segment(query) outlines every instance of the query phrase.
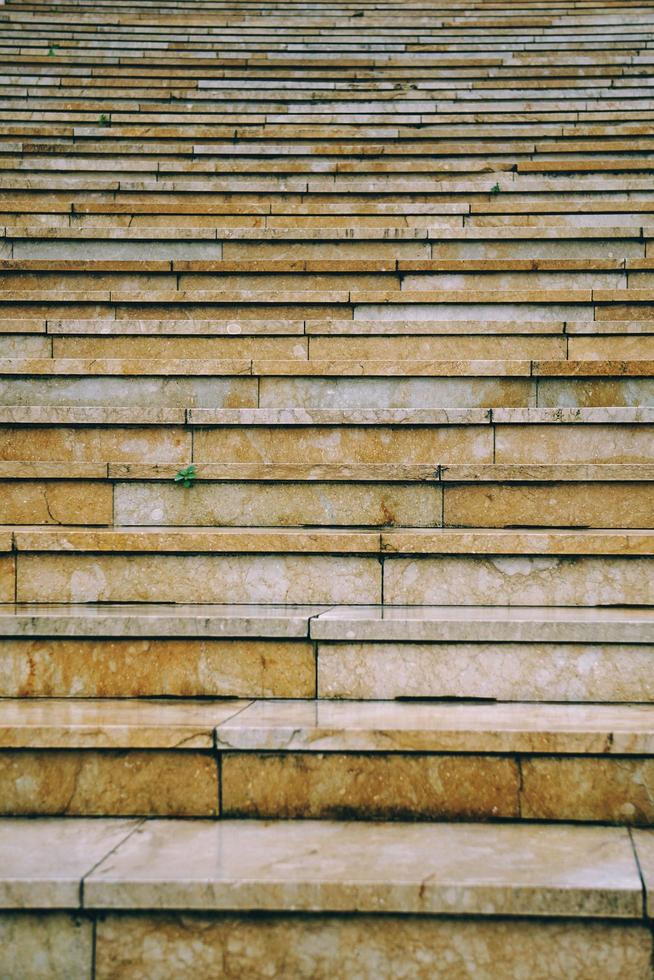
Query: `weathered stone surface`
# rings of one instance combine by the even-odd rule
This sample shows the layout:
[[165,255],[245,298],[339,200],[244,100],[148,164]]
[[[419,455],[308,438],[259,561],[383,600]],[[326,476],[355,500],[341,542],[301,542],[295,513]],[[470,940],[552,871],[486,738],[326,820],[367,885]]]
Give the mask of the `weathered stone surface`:
[[172,969],[180,980],[209,976],[218,972],[228,980],[250,980],[274,973],[328,980],[338,975],[356,976],[362,980],[428,980],[436,977],[489,980],[499,975],[516,976],[524,969],[535,980],[593,980],[598,976],[618,980],[627,975],[637,980],[648,980],[650,973],[651,938],[646,926],[567,922],[532,923],[524,920],[479,920],[382,915],[336,916],[259,916],[255,919],[234,915],[163,915],[131,916],[112,913],[99,923],[97,933],[96,974],[98,980],[134,979],[146,976],[155,980],[165,980]]

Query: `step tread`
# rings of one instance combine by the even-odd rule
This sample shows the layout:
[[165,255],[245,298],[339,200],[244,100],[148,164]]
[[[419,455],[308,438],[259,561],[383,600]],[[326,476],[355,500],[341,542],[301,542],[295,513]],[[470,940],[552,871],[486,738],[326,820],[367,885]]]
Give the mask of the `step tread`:
[[159,636],[198,637],[277,637],[306,638],[309,634],[309,621],[332,607],[316,605],[193,604],[157,603],[121,604],[112,603],[90,604],[63,603],[59,604],[0,604],[1,633],[6,636],[110,636],[114,637]]
[[[319,821],[259,821],[56,819],[3,819],[0,901],[5,908],[60,908],[288,911],[429,914],[642,919],[644,891],[628,832],[621,828],[562,825],[362,823]],[[651,832],[639,831],[635,836],[639,855],[646,863],[647,884],[652,879]]]
[[116,603],[86,604],[7,604],[0,605],[0,622],[4,636],[219,636],[304,637],[340,641],[382,641],[431,642],[469,640],[529,642],[534,640],[572,642],[637,642],[654,643],[654,610],[642,607],[609,608],[533,607],[381,606],[239,605],[151,603],[125,604]]
[[[328,752],[518,752],[556,754],[638,755],[651,753],[654,747],[654,705],[593,705],[529,703],[433,703],[377,701],[255,701],[234,716],[216,724],[216,747],[219,751]],[[26,710],[23,718],[42,717],[38,711]],[[55,707],[42,713],[57,718]],[[4,706],[11,718],[12,710],[5,701]],[[22,704],[17,703],[17,716],[21,715]],[[63,705],[64,719],[68,713]]]
[[213,359],[200,356],[186,358],[168,357],[152,358],[78,358],[56,357],[42,358],[0,357],[0,374],[11,377],[164,376],[192,377],[199,376],[277,376],[332,377],[550,377],[641,377],[654,375],[654,358],[624,359],[602,359],[598,357],[574,360],[484,359],[395,359],[331,358],[253,359],[249,358]]
[[4,749],[119,749],[216,750],[220,752],[268,752],[465,753],[535,753],[549,755],[637,756],[651,754],[654,746],[654,706],[598,704],[400,702],[394,701],[208,700],[56,699],[0,699],[0,746]]
[[[654,464],[642,463],[456,464],[346,464],[204,463],[199,461],[195,464],[197,481],[346,482],[510,483],[599,482],[648,482],[654,480]],[[179,471],[179,465],[162,463],[142,463],[58,461],[15,460],[0,462],[0,480],[59,480],[172,481]]]
[[286,528],[137,526],[98,528],[65,527],[45,525],[0,528],[0,541],[20,552],[60,552],[69,553],[92,552],[218,552],[223,553],[240,552],[345,553],[434,555],[455,554],[478,555],[616,555],[649,557],[654,549],[654,529],[553,529],[531,528],[524,530],[500,528],[453,529],[445,528],[397,528],[379,531],[374,530],[290,527]]

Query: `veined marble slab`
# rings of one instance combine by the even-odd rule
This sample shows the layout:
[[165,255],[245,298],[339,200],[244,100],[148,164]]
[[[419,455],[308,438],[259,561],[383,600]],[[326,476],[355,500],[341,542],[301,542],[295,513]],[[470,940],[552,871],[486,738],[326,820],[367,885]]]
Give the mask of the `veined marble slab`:
[[505,642],[555,642],[654,643],[654,610],[647,608],[602,608],[473,606],[337,606],[312,618],[310,626],[311,637],[324,640],[471,642],[475,640]]
[[109,820],[79,819],[75,820],[49,819],[21,819],[5,818],[0,821],[0,909],[48,908],[78,908],[81,900],[80,887],[82,878],[138,826],[138,820],[117,819]]
[[193,637],[307,637],[310,618],[328,610],[328,606],[274,605],[166,604],[43,604],[0,604],[0,636],[79,636],[132,637],[172,636]]
[[219,750],[304,752],[516,752],[556,754],[646,754],[654,752],[654,705],[603,705],[498,703],[494,704],[427,703],[384,701],[259,701],[216,726],[216,745]]
[[642,888],[627,831],[608,827],[362,823],[223,821],[148,821],[84,880],[84,904],[86,908],[125,909],[199,909],[390,912],[414,913],[637,918],[642,916]]

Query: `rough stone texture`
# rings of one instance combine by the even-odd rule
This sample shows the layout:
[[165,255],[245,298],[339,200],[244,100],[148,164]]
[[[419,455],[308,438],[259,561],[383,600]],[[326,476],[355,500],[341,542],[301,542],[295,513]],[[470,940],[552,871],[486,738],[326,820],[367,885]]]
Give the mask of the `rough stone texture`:
[[483,643],[384,643],[366,642],[320,643],[318,649],[318,693],[323,698],[467,697],[527,701],[654,701],[654,650],[652,646],[564,643],[509,643],[496,641]]
[[618,980],[650,980],[651,933],[644,925],[619,925],[612,923],[538,922],[393,916],[316,916],[158,915],[134,916],[111,914],[99,922],[97,929],[96,978],[100,980],[164,980],[172,973],[180,980],[207,980],[219,976],[229,980],[260,980],[281,975],[306,980],[330,980],[337,976],[376,980],[496,980],[522,977],[537,980]]
[[[211,462],[319,463],[397,463],[492,462],[492,435],[487,427],[466,427],[420,428],[409,426],[390,428],[382,426],[368,427],[321,427],[280,428],[200,429],[194,433],[194,451],[197,458]],[[652,457],[651,445],[646,455],[636,461],[644,461]],[[2,445],[0,432],[0,453]]]
[[44,637],[29,639],[4,639],[0,647],[0,697],[138,697],[167,696],[184,697],[203,696],[228,697],[315,697],[315,665],[312,647],[308,642],[207,639],[52,639]]
[[534,758],[522,761],[522,814],[525,818],[594,821],[650,826],[654,820],[654,758],[649,756],[644,758]]
[[351,601],[378,602],[381,597],[381,570],[377,558],[311,555],[118,555],[44,554],[21,554],[18,564],[18,597],[20,602],[82,602],[107,601],[184,602],[323,603]]
[[117,523],[128,525],[199,525],[238,526],[351,525],[372,526],[383,525],[438,526],[441,521],[441,488],[436,486],[358,483],[283,483],[279,484],[221,483],[195,485],[187,494],[177,486],[157,484],[117,484],[115,494],[115,518]]
[[218,779],[215,759],[208,754],[172,751],[121,751],[5,750],[0,753],[0,811],[3,816],[38,815],[97,816],[215,816],[218,812]]
[[92,980],[93,926],[90,918],[65,912],[52,912],[44,913],[3,911],[0,915],[0,975],[13,980],[35,980],[46,977],[50,980]]
[[113,519],[113,493],[110,485],[83,481],[5,481],[0,486],[0,524],[110,524]]
[[462,755],[440,757],[374,754],[302,753],[285,754],[265,753],[227,753],[222,759],[222,803],[225,816],[243,816],[265,818],[292,818],[296,817],[378,819],[482,819],[518,816],[519,775],[516,764],[510,759]]
[[444,524],[454,526],[487,527],[520,526],[548,526],[557,527],[572,526],[641,528],[654,526],[654,500],[649,484],[604,484],[600,482],[592,484],[478,485],[446,487],[444,495]]
[[15,599],[15,555],[0,555],[0,601],[5,602],[13,602]]
[[504,555],[484,557],[450,557],[422,559],[389,559],[384,562],[384,599],[388,603],[462,605],[582,605],[614,605],[622,603],[626,594],[634,605],[650,605],[654,600],[654,582],[648,560],[597,557],[519,556]]

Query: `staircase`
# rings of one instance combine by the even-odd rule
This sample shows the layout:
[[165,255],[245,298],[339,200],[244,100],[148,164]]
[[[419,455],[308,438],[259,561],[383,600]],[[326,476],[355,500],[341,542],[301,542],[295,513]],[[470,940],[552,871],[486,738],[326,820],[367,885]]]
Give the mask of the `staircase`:
[[0,976],[9,980],[341,980],[652,980],[654,973],[654,473],[654,6],[637,0],[412,0],[409,5],[382,0],[0,0],[0,887]]

